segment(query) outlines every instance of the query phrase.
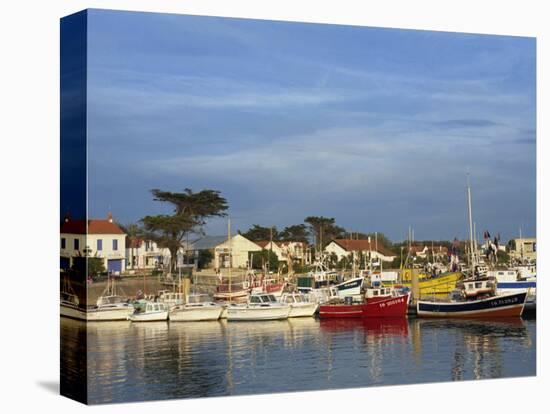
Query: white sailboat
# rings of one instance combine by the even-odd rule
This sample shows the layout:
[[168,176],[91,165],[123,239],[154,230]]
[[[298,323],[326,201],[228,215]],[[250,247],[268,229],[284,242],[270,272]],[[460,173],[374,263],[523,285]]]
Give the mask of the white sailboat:
[[127,320],[129,315],[134,311],[133,306],[123,297],[116,293],[115,283],[114,279],[109,278],[107,282],[107,286],[100,297],[98,298],[95,306],[86,308],[86,321],[104,321]]
[[86,313],[84,309],[79,306],[79,301],[78,297],[72,288],[67,276],[63,280],[63,284],[62,288],[60,292],[60,315],[66,317],[75,319],[86,320]]

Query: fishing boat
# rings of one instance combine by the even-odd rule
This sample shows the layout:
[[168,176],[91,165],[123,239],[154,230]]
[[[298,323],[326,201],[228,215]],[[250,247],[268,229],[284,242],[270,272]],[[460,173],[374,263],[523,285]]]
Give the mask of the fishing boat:
[[365,289],[361,296],[346,297],[343,301],[333,301],[333,303],[323,304],[319,307],[319,318],[383,318],[406,317],[410,294],[406,289],[402,290],[383,286],[378,281],[373,283]]
[[467,299],[463,296],[456,297],[448,301],[429,301],[419,300],[417,303],[417,317],[445,318],[480,318],[503,317],[518,317],[522,314],[527,295],[526,290],[525,292],[500,295],[494,295],[478,299]]
[[216,291],[213,296],[214,300],[217,301],[237,302],[241,303],[246,301],[249,295],[249,287],[246,282],[242,282],[234,283],[230,281],[230,278],[226,279],[223,277],[221,283],[217,286]]
[[405,318],[407,315],[407,311],[410,298],[410,293],[398,294],[396,292],[388,297],[378,298],[374,300],[368,298],[362,306],[362,318]]
[[209,296],[205,294],[189,294],[185,303],[176,305],[169,310],[169,320],[176,322],[205,321],[218,320],[220,317],[224,307],[211,301]]
[[350,296],[356,296],[361,295],[361,291],[363,287],[364,282],[364,278],[362,277],[356,277],[335,285],[336,290],[337,289],[339,297],[344,298]]
[[168,319],[168,311],[167,307],[164,303],[158,302],[147,302],[144,308],[138,308],[127,318],[133,322],[145,322],[164,321]]
[[521,277],[521,275],[516,269],[510,269],[506,270],[489,271],[488,275],[496,279],[496,286],[498,294],[516,293],[522,291],[529,290],[529,296],[526,301],[533,301],[536,296],[536,276]]
[[289,305],[291,309],[288,318],[298,317],[302,317],[313,316],[316,312],[318,308],[318,303],[308,301],[305,295],[301,293],[284,293],[280,300],[281,303]]
[[98,297],[95,306],[88,307],[86,310],[86,321],[106,321],[127,320],[129,315],[134,311],[133,305],[124,297],[116,293],[115,280],[110,277],[107,282],[107,285],[101,296]]
[[[456,289],[457,285],[463,276],[461,272],[445,272],[433,277],[429,275],[420,273],[419,278],[419,293],[420,297],[434,296],[445,297],[449,295],[452,291]],[[410,273],[411,269],[403,269],[401,276],[402,279],[400,283],[403,287],[411,289],[412,285]],[[391,284],[385,284],[389,286]]]
[[287,319],[290,313],[291,307],[287,304],[279,303],[273,295],[265,294],[254,294],[249,297],[247,304],[231,304],[227,306],[227,321],[257,321],[274,320]]

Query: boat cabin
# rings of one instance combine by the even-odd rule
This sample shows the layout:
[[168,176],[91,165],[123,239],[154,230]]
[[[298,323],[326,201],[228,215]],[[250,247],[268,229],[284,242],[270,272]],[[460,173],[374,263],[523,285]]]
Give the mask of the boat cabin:
[[168,307],[173,306],[181,304],[183,304],[185,300],[185,294],[180,292],[164,291],[159,291],[159,300],[163,303],[165,303]]
[[164,303],[158,302],[148,302],[145,307],[140,309],[141,310],[136,310],[136,313],[150,313],[163,312],[167,311],[166,305]]
[[208,294],[191,294],[187,296],[187,304],[197,304],[207,302],[212,302],[212,300]]
[[301,303],[307,303],[309,302],[304,294],[300,293],[286,293],[282,295],[281,300],[282,303],[290,304]]
[[122,296],[114,295],[110,296],[100,296],[97,301],[96,303],[98,307],[114,305],[115,305],[127,302],[126,301]]
[[473,279],[463,281],[463,292],[466,297],[476,297],[482,295],[486,295],[493,294],[495,289],[495,282],[491,279],[481,279],[477,280]]
[[254,295],[251,295],[249,299],[249,303],[252,304],[261,305],[265,305],[271,303],[277,303],[277,301],[274,295],[268,294],[258,294]]
[[387,297],[392,295],[392,289],[389,287],[384,287],[378,286],[380,287],[368,288],[366,292],[365,298],[370,299],[380,297]]

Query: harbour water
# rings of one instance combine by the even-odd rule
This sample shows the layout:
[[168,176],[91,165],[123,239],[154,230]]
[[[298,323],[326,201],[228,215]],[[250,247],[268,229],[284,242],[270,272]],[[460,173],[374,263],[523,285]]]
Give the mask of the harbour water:
[[[61,318],[62,357],[61,362],[61,385],[68,394],[79,392],[70,388],[71,378],[88,373],[88,402],[94,404],[176,398],[186,398],[283,392],[495,378],[505,378],[536,375],[536,319],[452,320],[405,319],[393,320],[322,320],[308,318],[256,323],[239,322],[159,323],[103,322],[89,323],[87,327],[83,322]],[[81,366],[78,361],[88,351],[88,367]]]

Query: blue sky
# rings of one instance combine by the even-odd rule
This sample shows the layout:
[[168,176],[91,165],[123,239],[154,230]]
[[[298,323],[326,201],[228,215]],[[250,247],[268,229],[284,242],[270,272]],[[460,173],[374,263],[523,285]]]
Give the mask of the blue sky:
[[[381,231],[394,240],[404,239],[411,224],[417,239],[449,239],[467,236],[466,171],[471,173],[474,218],[480,235],[485,228],[506,238],[517,236],[521,225],[524,234],[535,235],[536,223],[535,38],[511,37],[176,15],[91,10],[88,23],[88,143],[90,216],[103,217],[110,208],[118,221],[125,223],[168,210],[152,200],[149,189],[218,189],[228,200],[234,229],[246,230],[252,224],[283,226],[301,223],[307,215],[335,217],[338,224],[351,231]],[[206,230],[211,234],[223,234],[227,226],[223,220],[211,220]]]

